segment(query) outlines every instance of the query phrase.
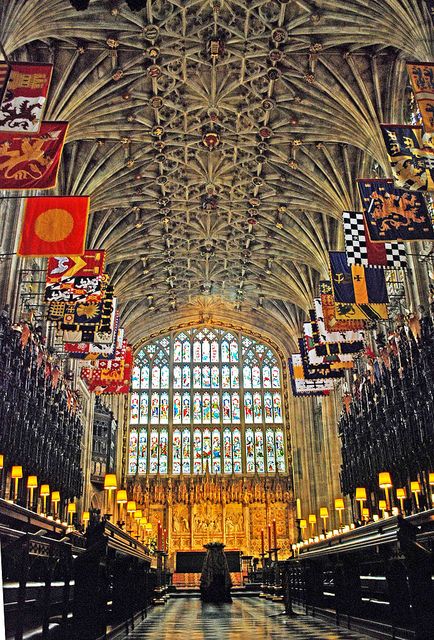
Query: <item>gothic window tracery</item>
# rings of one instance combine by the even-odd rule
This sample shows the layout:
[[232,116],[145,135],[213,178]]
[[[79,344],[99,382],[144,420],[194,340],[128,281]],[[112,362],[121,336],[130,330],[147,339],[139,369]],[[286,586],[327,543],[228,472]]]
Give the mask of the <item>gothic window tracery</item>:
[[204,328],[186,330],[168,335],[142,347],[136,355],[133,370],[130,400],[130,428],[128,445],[128,471],[129,475],[162,474],[264,474],[287,473],[281,381],[281,368],[279,359],[269,347],[248,336],[220,329]]

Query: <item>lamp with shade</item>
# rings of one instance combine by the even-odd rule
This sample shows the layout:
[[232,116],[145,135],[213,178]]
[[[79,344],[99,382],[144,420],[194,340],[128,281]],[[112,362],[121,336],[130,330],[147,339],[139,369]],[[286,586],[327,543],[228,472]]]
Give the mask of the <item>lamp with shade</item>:
[[117,479],[115,474],[110,473],[105,475],[104,480],[104,490],[107,491],[106,510],[107,515],[114,514],[115,509],[113,502],[113,495],[117,488]]
[[406,487],[396,488],[396,494],[398,501],[399,499],[401,513],[404,514],[404,501],[406,498]]
[[33,509],[34,491],[38,486],[38,480],[36,475],[31,475],[27,477],[27,488],[29,491],[29,509]]
[[11,477],[14,481],[14,502],[17,502],[18,496],[19,484],[19,480],[23,478],[23,471],[22,466],[18,465],[13,465],[11,471]]
[[338,513],[339,517],[339,525],[341,529],[343,521],[342,516],[342,512],[344,511],[345,507],[344,499],[342,498],[336,498],[335,501],[335,509]]
[[320,510],[320,516],[323,521],[324,531],[327,531],[327,520],[329,516],[328,508],[326,507],[321,507]]
[[390,509],[389,490],[393,485],[390,473],[385,471],[379,473],[379,487],[385,491],[386,509],[388,512]]
[[416,506],[418,510],[419,508],[419,495],[421,492],[421,485],[419,481],[411,481],[411,491],[415,496]]
[[68,520],[68,524],[72,524],[74,514],[76,513],[76,505],[73,501],[72,503],[69,503],[67,508]]
[[58,507],[60,500],[60,492],[58,491],[52,491],[51,496],[51,500],[54,506],[53,510],[54,514],[57,514],[58,516]]
[[46,515],[47,513],[47,499],[50,494],[50,488],[48,484],[42,484],[40,488],[40,495],[42,499],[43,503],[43,508],[42,513]]
[[358,501],[359,507],[360,519],[362,519],[363,507],[365,501],[366,503],[367,497],[366,487],[357,487],[356,490],[355,499],[357,503]]
[[126,505],[128,501],[127,495],[127,491],[124,489],[118,489],[117,492],[116,497],[116,501],[118,505],[119,511],[119,522],[122,522],[123,518],[123,515],[124,505]]
[[311,536],[314,536],[316,523],[317,523],[317,519],[315,514],[309,514],[308,520],[310,525],[311,525]]

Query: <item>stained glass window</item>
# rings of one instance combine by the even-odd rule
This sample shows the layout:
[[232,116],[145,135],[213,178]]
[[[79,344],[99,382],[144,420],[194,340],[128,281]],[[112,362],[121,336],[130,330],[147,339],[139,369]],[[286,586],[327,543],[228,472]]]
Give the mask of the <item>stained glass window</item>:
[[145,474],[147,470],[147,430],[141,429],[139,436],[138,465],[138,474]]
[[136,354],[133,369],[130,402],[130,426],[128,460],[128,474],[198,474],[287,473],[282,386],[282,373],[279,359],[271,348],[249,336],[221,329],[204,327],[172,333],[143,346]]
[[138,433],[136,429],[131,429],[129,439],[129,464],[128,469],[129,469],[128,473],[134,475],[137,471],[137,465],[138,443]]
[[172,457],[173,455],[172,470],[173,474],[181,474],[181,452],[182,448],[181,433],[179,429],[175,429],[173,432],[172,445]]

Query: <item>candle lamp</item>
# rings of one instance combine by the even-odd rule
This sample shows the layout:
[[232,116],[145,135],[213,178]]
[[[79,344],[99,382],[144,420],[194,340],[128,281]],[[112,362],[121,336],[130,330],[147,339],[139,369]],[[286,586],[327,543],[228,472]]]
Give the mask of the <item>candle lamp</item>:
[[342,516],[342,512],[344,511],[345,507],[344,499],[342,498],[336,498],[335,501],[335,509],[338,513],[339,517],[339,525],[341,529],[343,521]]
[[419,493],[421,493],[421,486],[419,481],[412,481],[411,484],[411,491],[415,496],[416,506],[418,510],[419,508]]
[[365,507],[362,510],[362,519],[364,522],[368,522],[370,518],[370,513],[369,508]]
[[401,488],[397,488],[396,490],[396,494],[398,501],[399,499],[401,513],[404,514],[404,501],[406,497],[406,489],[407,488],[403,487]]
[[73,517],[73,516],[76,512],[76,505],[73,501],[72,503],[69,503],[67,508],[68,520],[68,524],[72,525]]
[[54,514],[58,514],[58,507],[60,500],[60,492],[58,491],[52,491],[51,496],[51,500],[54,506],[53,510]]
[[40,488],[40,495],[42,499],[43,505],[43,509],[42,513],[45,515],[47,512],[47,499],[50,494],[50,488],[48,484],[42,484]]
[[83,524],[86,529],[90,520],[90,512],[88,511],[84,511],[82,515]]
[[325,532],[327,529],[327,520],[329,516],[328,508],[326,507],[321,507],[320,510],[320,516],[323,521],[324,529]]
[[277,520],[273,519],[273,548],[276,549],[277,549],[277,526],[276,521]]
[[271,527],[271,524],[268,524],[268,548],[267,552],[270,552],[272,547]]
[[265,554],[265,543],[264,534],[264,530],[262,527],[261,532],[261,552],[262,562],[264,566]]
[[129,531],[131,532],[132,528],[133,518],[133,514],[136,510],[136,502],[134,501],[127,501],[127,507],[126,505],[127,514],[129,515],[130,527]]
[[357,503],[358,501],[359,507],[360,519],[362,519],[362,514],[364,502],[366,502],[367,498],[367,494],[366,489],[365,487],[357,487],[356,490],[355,499]]
[[307,527],[307,521],[305,519],[301,519],[300,522],[300,527],[303,540],[304,538],[304,532]]
[[35,488],[39,487],[38,486],[38,480],[36,475],[30,475],[27,479],[27,488],[29,491],[29,509],[33,509],[34,492]]
[[11,477],[14,481],[14,502],[17,502],[18,496],[19,484],[19,480],[23,478],[23,473],[22,466],[18,465],[16,465],[12,467],[11,473]]
[[128,501],[127,495],[127,491],[124,489],[119,489],[121,490],[117,490],[116,499],[117,505],[118,503],[119,513],[119,522],[122,522],[123,518],[123,513],[124,505],[126,505]]
[[389,489],[393,486],[390,473],[388,472],[379,472],[379,487],[385,491],[386,509],[388,511],[390,510],[389,493]]
[[313,537],[315,533],[315,529],[317,521],[316,515],[314,514],[309,514],[308,520],[310,525],[311,525],[311,536]]
[[296,516],[299,521],[302,517],[301,502],[301,501],[298,497],[296,500]]
[[114,512],[113,498],[112,497],[114,492],[117,488],[117,479],[115,474],[106,474],[104,478],[104,490],[107,491],[106,512],[107,516],[111,514],[111,509]]

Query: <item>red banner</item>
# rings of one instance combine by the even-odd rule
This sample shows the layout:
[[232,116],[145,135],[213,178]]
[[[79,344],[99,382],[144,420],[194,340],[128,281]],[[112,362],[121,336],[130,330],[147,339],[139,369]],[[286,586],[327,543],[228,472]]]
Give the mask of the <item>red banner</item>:
[[9,190],[46,189],[55,188],[59,166],[68,125],[66,122],[42,122],[39,134],[31,134],[24,136],[17,133],[0,132],[0,189]]
[[[98,394],[124,394],[129,393],[131,379],[133,360],[132,348],[124,341],[122,345],[121,349],[117,349],[117,356],[112,360],[100,361],[97,367],[86,367],[81,370],[81,377],[85,382],[89,390]],[[103,363],[107,366],[102,367]]]
[[88,196],[68,196],[64,197],[31,197],[26,199],[25,204],[24,217],[18,254],[24,256],[53,256],[62,254],[79,255],[84,254],[84,249],[90,200]]
[[56,256],[52,257],[48,260],[47,273],[47,284],[50,283],[58,282],[65,278],[76,277],[82,277],[101,276],[104,270],[105,262],[105,251],[101,250],[86,250],[84,254],[80,256]]
[[38,133],[40,129],[53,69],[53,65],[47,64],[17,63],[13,62],[11,66],[3,98],[0,107],[0,132]]

